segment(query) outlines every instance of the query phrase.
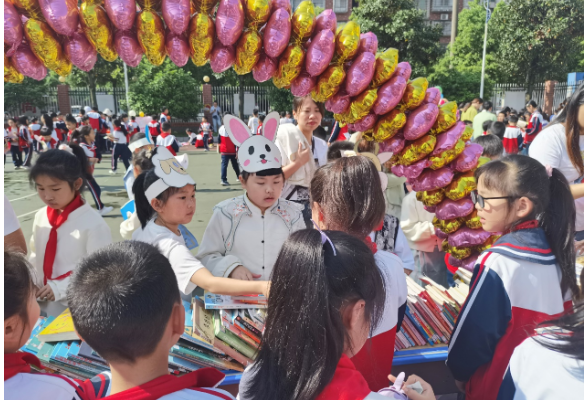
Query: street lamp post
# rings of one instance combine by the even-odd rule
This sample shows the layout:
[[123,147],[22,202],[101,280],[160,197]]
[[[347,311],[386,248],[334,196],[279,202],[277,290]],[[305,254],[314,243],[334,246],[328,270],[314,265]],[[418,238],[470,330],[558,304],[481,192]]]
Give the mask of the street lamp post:
[[126,105],[127,115],[128,113],[130,108],[129,103],[129,99],[128,94],[129,90],[128,81],[127,66],[125,62],[123,62],[124,71],[125,83],[125,89]]
[[484,38],[483,51],[482,68],[481,75],[480,98],[483,98],[484,92],[484,82],[485,68],[486,50],[487,42],[488,24],[491,14],[489,7],[489,0],[484,0],[484,7],[486,10],[485,33]]

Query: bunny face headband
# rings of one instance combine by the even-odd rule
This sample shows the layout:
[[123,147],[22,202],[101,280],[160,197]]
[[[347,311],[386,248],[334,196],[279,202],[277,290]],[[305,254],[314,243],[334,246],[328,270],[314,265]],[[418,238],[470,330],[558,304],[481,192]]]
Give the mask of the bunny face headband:
[[382,191],[386,190],[388,183],[388,177],[386,173],[382,172],[382,164],[389,160],[392,157],[393,153],[387,152],[380,153],[376,156],[375,154],[367,152],[358,153],[355,151],[351,151],[343,151],[342,154],[343,157],[362,156],[367,157],[375,165],[379,175]]
[[235,145],[239,147],[238,156],[239,163],[242,169],[249,173],[255,173],[266,170],[273,169],[281,169],[282,165],[281,153],[274,142],[277,136],[280,116],[276,111],[268,114],[264,121],[261,135],[256,135],[251,133],[247,125],[239,119],[230,115],[226,115],[223,120],[225,128],[230,138]]
[[193,185],[195,184],[194,180],[190,177],[185,169],[166,147],[157,147],[154,151],[151,159],[154,165],[154,172],[159,179],[154,182],[146,189],[145,194],[149,202],[165,191],[170,187],[180,188],[189,184]]

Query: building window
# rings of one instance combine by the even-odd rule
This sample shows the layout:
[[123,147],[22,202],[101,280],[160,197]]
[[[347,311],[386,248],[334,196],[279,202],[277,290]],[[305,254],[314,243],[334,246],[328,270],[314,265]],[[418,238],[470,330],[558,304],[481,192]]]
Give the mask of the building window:
[[427,0],[416,0],[416,6],[418,10],[421,10],[426,12],[427,8]]
[[[315,7],[320,7],[324,9],[325,7],[325,0],[313,0],[312,2]],[[291,3],[292,5],[294,11],[303,0],[291,0]]]
[[334,11],[337,13],[344,13],[348,12],[348,0],[334,0]]
[[442,36],[450,36],[451,34],[451,21],[430,21],[433,26],[438,25],[440,25],[442,28]]
[[432,11],[448,11],[452,9],[452,1],[450,0],[432,0]]

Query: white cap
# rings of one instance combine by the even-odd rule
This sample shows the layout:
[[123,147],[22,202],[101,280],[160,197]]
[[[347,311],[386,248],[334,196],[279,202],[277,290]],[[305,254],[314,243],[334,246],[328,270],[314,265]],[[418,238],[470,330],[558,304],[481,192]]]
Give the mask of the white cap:
[[91,107],[87,106],[85,106],[84,109],[85,112],[88,113],[92,111]]
[[108,116],[112,116],[113,112],[109,109],[107,108],[105,109],[104,109],[103,113]]
[[130,117],[136,117],[136,112],[134,110],[130,110],[128,114]]

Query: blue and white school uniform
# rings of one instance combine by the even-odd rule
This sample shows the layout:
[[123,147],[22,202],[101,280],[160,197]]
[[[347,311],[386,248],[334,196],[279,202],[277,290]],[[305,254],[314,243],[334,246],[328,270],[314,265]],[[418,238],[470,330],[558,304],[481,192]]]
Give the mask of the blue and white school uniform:
[[179,149],[179,145],[177,141],[176,137],[168,132],[162,132],[156,139],[156,145],[166,147],[175,157]]
[[123,132],[119,130],[115,130],[112,135],[116,139],[113,147],[112,152],[111,169],[116,172],[117,168],[117,162],[119,157],[120,157],[125,166],[125,170],[129,168],[132,155],[128,147],[128,143],[127,136]]

